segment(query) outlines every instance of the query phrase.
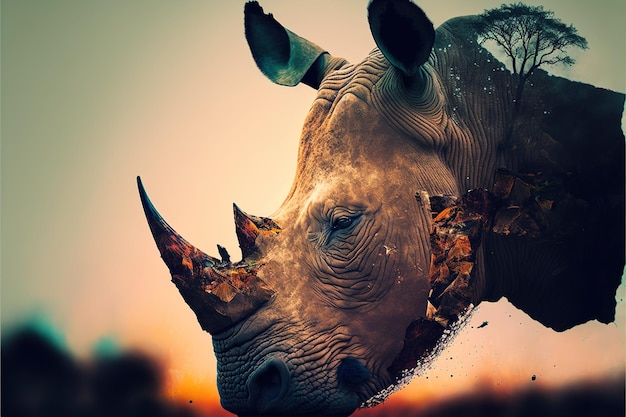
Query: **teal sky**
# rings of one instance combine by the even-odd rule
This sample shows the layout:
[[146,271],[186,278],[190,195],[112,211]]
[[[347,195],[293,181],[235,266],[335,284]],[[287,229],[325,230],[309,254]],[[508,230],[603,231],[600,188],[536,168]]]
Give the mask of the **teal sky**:
[[[215,373],[209,335],[202,332],[175,289],[151,239],[136,192],[135,177],[140,174],[154,202],[170,223],[189,240],[213,255],[216,242],[238,253],[232,220],[232,201],[256,215],[270,215],[282,202],[292,182],[300,129],[315,92],[307,87],[283,88],[273,85],[258,72],[243,37],[243,1],[85,0],[3,0],[1,4],[1,309],[3,325],[37,314],[43,315],[64,334],[70,348],[85,353],[106,336],[123,346],[140,346],[168,362],[174,382],[188,374],[214,385]],[[480,347],[460,354],[485,365],[496,350],[508,378],[517,379],[516,362],[535,361],[553,383],[624,366],[624,305],[621,301],[618,325],[602,326],[594,322],[562,335],[540,328],[505,301],[484,307],[474,319],[481,322],[487,314],[492,325],[483,334],[462,333],[457,340]],[[565,22],[574,24],[589,43],[589,50],[575,54],[578,64],[557,74],[621,92],[626,91],[626,3],[621,0],[586,1],[532,0],[527,4],[543,4]],[[326,0],[304,1],[269,0],[260,3],[291,30],[352,61],[360,61],[374,46],[366,20],[366,0]],[[499,5],[502,1],[418,1],[437,26],[449,17],[477,13]],[[526,340],[542,337],[551,350],[538,354]],[[546,362],[541,355],[559,357],[561,368],[576,368],[560,374],[552,370],[552,358]],[[603,350],[593,365],[579,358]],[[564,345],[576,353],[561,354]],[[508,328],[515,336],[501,336]]]

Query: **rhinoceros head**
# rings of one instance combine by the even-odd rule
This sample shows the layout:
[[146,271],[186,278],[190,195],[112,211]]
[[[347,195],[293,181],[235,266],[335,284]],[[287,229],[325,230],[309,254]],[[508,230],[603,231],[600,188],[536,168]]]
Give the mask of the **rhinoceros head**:
[[[538,222],[533,207],[511,214],[508,210],[538,183],[499,168],[519,169],[521,157],[510,163],[499,152],[503,144],[494,139],[505,132],[506,106],[483,109],[478,117],[472,107],[475,103],[459,97],[457,87],[448,85],[457,57],[443,50],[450,40],[449,28],[439,29],[437,42],[432,24],[418,7],[406,0],[374,0],[369,5],[369,24],[378,47],[361,64],[353,65],[287,30],[255,2],[245,4],[246,37],[260,70],[278,85],[307,84],[319,90],[302,130],[296,176],[288,197],[271,219],[249,215],[234,206],[236,230],[243,258],[237,263],[219,246],[220,259],[207,255],[187,242],[165,222],[150,202],[140,181],[140,194],[151,231],[176,285],[204,329],[212,334],[218,364],[218,387],[223,407],[241,416],[272,415],[345,415],[403,378],[403,372],[416,366],[418,360],[435,351],[439,339],[472,305],[507,294],[499,281],[487,281],[489,276],[509,275],[509,261],[492,261],[493,245],[505,245],[509,254]],[[514,293],[522,309],[531,304],[524,292]],[[526,262],[532,251],[546,248],[525,247]],[[537,220],[530,226],[518,219]],[[510,269],[519,269],[519,264],[510,263]]]

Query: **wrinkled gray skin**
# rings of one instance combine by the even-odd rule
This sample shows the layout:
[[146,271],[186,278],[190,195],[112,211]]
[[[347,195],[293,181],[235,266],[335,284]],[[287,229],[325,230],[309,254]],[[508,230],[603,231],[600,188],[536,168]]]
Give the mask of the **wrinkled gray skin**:
[[[423,184],[429,193],[458,193],[452,175],[434,153],[423,153],[411,138],[398,135],[374,110],[353,94],[347,94],[333,103],[322,99],[316,100],[305,124],[305,131],[314,132],[315,138],[305,133],[295,185],[289,197],[273,218],[279,225],[288,225],[282,233],[260,244],[267,262],[258,275],[279,294],[269,307],[250,318],[240,329],[214,336],[214,347],[218,358],[219,384],[222,403],[226,409],[239,410],[242,405],[264,409],[263,390],[260,398],[248,403],[248,392],[242,382],[250,379],[245,370],[253,371],[271,359],[278,359],[287,364],[291,378],[290,388],[278,407],[286,412],[305,405],[307,409],[322,409],[328,412],[351,410],[393,381],[386,371],[402,346],[405,329],[414,318],[424,315],[429,287],[427,277],[429,265],[428,236],[430,214],[406,188],[406,184]],[[344,358],[355,358],[371,375],[355,383],[338,381],[337,370]],[[343,229],[333,230],[333,225],[350,218],[351,224]],[[366,127],[361,121],[364,116],[371,121]],[[244,362],[246,367],[232,366]]]
[[[256,243],[267,257],[259,275],[278,295],[267,307],[250,317],[244,324],[213,338],[218,364],[218,384],[222,406],[239,414],[295,415],[300,412],[318,415],[346,415],[376,393],[394,382],[387,369],[402,347],[405,330],[411,321],[425,314],[428,290],[430,211],[416,200],[415,191],[423,190],[432,195],[459,194],[458,181],[432,145],[433,135],[441,137],[450,120],[443,111],[433,79],[416,111],[423,109],[433,120],[424,120],[434,132],[421,139],[398,132],[372,104],[370,90],[389,67],[379,52],[358,65],[345,65],[326,76],[304,124],[294,185],[283,205],[271,218],[284,229],[280,234]],[[348,369],[340,379],[338,370],[343,362]],[[280,384],[289,384],[283,394]]]
[[[233,326],[212,334],[218,365],[218,386],[223,407],[241,416],[349,415],[355,408],[396,381],[388,369],[403,347],[405,332],[411,322],[425,316],[429,285],[431,211],[423,199],[415,199],[415,194],[461,196],[466,190],[491,187],[496,168],[515,170],[545,166],[545,152],[501,144],[512,103],[507,86],[512,76],[476,42],[468,26],[472,18],[454,19],[438,29],[435,41],[432,26],[420,9],[407,1],[373,1],[369,11],[371,29],[378,47],[362,62],[354,65],[332,56],[283,28],[253,3],[246,6],[246,32],[254,58],[262,71],[275,83],[293,85],[302,81],[319,90],[302,130],[295,181],[288,197],[272,218],[283,230],[278,234],[262,234],[255,240],[264,264],[257,274],[275,293],[270,301]],[[543,259],[533,261],[532,248],[526,248],[523,259],[503,258],[493,247],[480,251],[471,296],[474,304],[506,296],[522,309],[551,327],[550,302],[536,300],[558,266]],[[547,137],[531,119],[522,132],[527,136]],[[602,317],[582,317],[566,323],[563,328],[594,318],[612,321],[611,311]],[[610,304],[616,283],[597,304]],[[507,241],[506,251],[514,253],[518,247]],[[574,309],[578,299],[565,303]],[[399,46],[398,39],[410,39]]]

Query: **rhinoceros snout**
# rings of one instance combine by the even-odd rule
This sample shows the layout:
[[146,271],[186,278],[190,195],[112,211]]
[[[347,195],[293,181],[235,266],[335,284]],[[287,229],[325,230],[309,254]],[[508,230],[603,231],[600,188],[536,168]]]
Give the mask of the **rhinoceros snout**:
[[256,410],[263,415],[271,414],[277,411],[286,395],[289,390],[291,379],[290,371],[286,363],[279,359],[273,358],[267,361],[252,373],[246,384],[249,393],[248,402],[249,407]]

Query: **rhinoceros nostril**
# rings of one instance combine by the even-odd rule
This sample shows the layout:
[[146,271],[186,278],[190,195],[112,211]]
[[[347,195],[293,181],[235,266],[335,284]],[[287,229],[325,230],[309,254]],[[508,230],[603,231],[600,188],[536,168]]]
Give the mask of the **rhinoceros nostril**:
[[337,378],[339,383],[349,388],[357,388],[371,378],[371,374],[367,367],[364,365],[357,359],[353,357],[347,357],[342,359],[337,369]]
[[270,359],[253,372],[248,381],[247,386],[249,394],[248,402],[250,407],[255,407],[259,413],[266,413],[275,410],[280,404],[289,388],[290,382],[290,375],[288,367],[283,361],[276,359]]

